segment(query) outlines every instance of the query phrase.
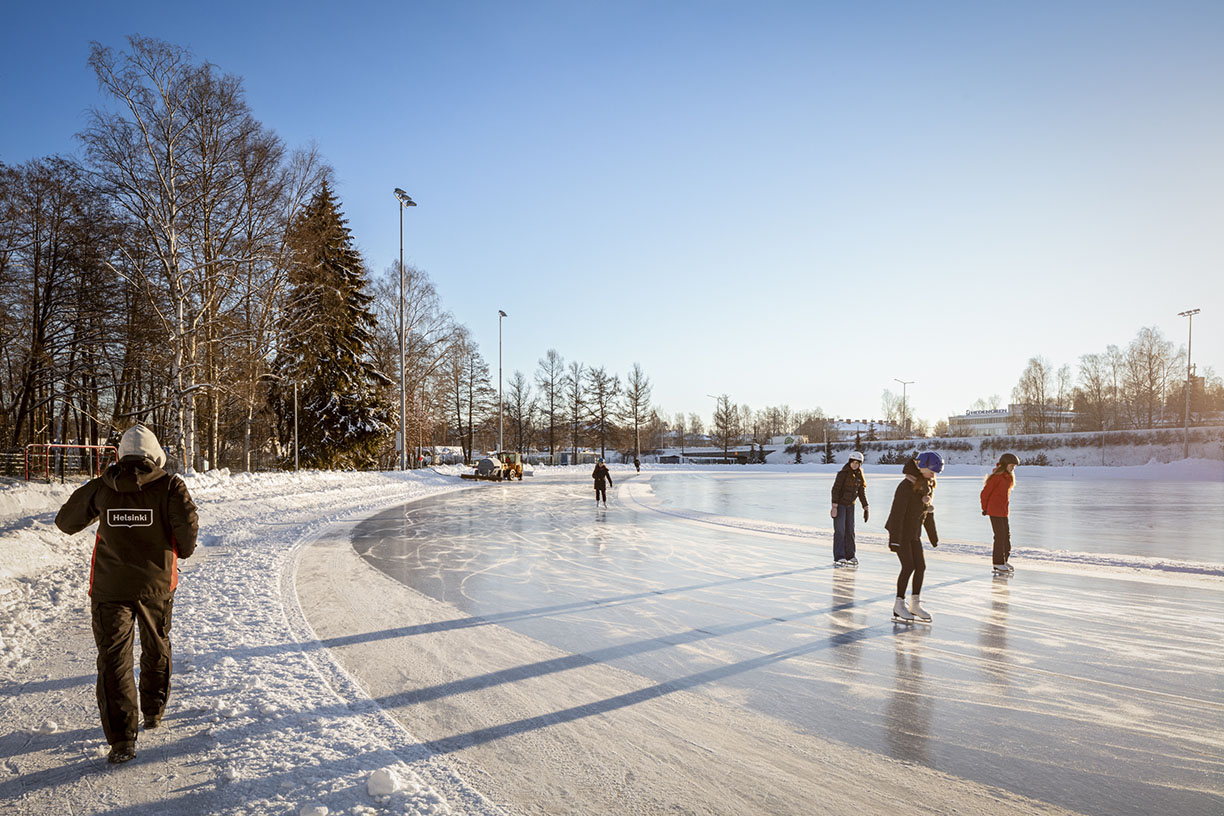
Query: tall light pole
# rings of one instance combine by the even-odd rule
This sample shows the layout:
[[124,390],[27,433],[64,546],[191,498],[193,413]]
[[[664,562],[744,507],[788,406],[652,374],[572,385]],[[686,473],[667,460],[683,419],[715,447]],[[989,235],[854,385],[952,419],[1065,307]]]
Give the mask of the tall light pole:
[[406,192],[397,187],[393,191],[399,203],[399,230],[400,236],[399,259],[399,287],[398,310],[399,340],[400,397],[399,470],[405,470],[407,457],[406,448],[406,380],[405,363],[406,351],[404,293],[405,278],[403,258],[403,213],[405,207],[417,205]]
[[503,443],[503,413],[502,390],[502,319],[508,316],[504,311],[499,310],[499,416],[498,454],[504,450]]
[[903,396],[902,411],[903,417],[905,438],[908,438],[909,434],[909,424],[907,408],[906,391],[908,384],[912,384],[916,381],[903,381],[894,377],[894,381],[903,384]]
[[1193,316],[1199,313],[1200,309],[1193,309],[1178,313],[1179,315],[1188,318],[1187,372],[1184,426],[1184,448],[1183,459],[1189,459],[1189,415],[1190,409],[1191,377],[1192,324]]

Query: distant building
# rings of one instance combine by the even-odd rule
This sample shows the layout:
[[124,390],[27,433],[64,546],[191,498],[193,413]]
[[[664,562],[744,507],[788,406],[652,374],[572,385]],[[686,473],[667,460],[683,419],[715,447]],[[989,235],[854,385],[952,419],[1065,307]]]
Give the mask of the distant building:
[[771,437],[768,444],[776,446],[787,446],[799,444],[807,444],[809,439],[805,436],[796,434],[790,434]]
[[871,419],[832,419],[828,421],[828,427],[831,437],[842,439],[852,438],[856,434],[860,434],[865,437],[874,430],[875,435],[882,437],[893,434],[897,429],[895,425],[886,421]]
[[1009,431],[1009,422],[1013,421],[1011,413],[1010,409],[992,409],[968,411],[961,415],[948,416],[949,435],[955,437],[1006,435]]
[[[955,437],[1003,435],[1021,433],[1024,426],[1026,417],[1032,417],[1036,409],[1034,405],[1010,404],[1006,409],[992,409],[968,411],[961,415],[948,416],[949,435]],[[1043,412],[1048,433],[1069,432],[1074,426],[1079,413],[1072,411],[1060,410],[1048,406]]]

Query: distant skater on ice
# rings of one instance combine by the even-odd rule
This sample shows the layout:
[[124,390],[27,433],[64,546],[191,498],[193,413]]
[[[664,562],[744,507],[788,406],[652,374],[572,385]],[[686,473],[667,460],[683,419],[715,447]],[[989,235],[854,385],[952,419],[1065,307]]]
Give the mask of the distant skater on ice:
[[865,479],[862,469],[864,456],[860,451],[852,451],[847,462],[835,477],[832,488],[832,506],[830,512],[834,528],[834,563],[839,566],[857,566],[859,562],[856,557],[854,512],[856,501],[860,501],[863,508],[863,522],[867,523],[869,516],[868,502],[865,491]]
[[993,572],[1000,574],[1008,574],[1015,571],[1009,562],[1011,548],[1009,522],[1009,498],[1016,481],[1014,471],[1019,462],[1018,458],[1012,453],[1004,453],[1000,458],[994,470],[987,478],[980,494],[982,515],[989,517],[993,533]]
[[[906,623],[922,622],[929,623],[932,619],[919,603],[925,569],[925,562],[921,538],[924,526],[933,547],[938,545],[932,498],[936,484],[935,475],[942,471],[943,459],[937,452],[927,451],[906,462],[903,469],[903,479],[897,486],[886,527],[889,533],[889,548],[897,553],[902,565],[897,579],[896,598],[893,611],[893,620]],[[912,578],[912,593],[908,609],[905,602],[906,589]]]
[[[197,511],[182,478],[164,472],[165,454],[152,430],[137,425],[123,433],[118,449],[119,462],[75,491],[59,511],[54,522],[65,533],[74,534],[98,521],[89,587],[93,632],[98,651],[97,699],[104,733],[111,748],[107,761],[118,764],[133,759],[138,732],[138,715],[143,711],[145,728],[158,728],[168,699],[172,667],[170,637],[172,605],[178,578],[177,559],[190,557],[195,548],[198,529]],[[139,695],[133,673],[134,626],[139,625],[141,645]]]
[[599,458],[592,474],[594,481],[594,487],[596,495],[596,504],[598,505],[602,498],[603,504],[606,508],[607,504],[606,487],[612,485],[612,481],[609,470],[604,462],[603,458]]

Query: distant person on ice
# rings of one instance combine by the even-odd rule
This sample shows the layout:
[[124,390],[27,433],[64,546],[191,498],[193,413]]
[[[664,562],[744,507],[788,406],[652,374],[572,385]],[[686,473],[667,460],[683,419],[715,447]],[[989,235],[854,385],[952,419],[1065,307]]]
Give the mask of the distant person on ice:
[[608,467],[604,463],[603,458],[599,458],[592,474],[594,481],[594,487],[596,495],[596,500],[597,506],[601,499],[605,507],[607,506],[606,495],[606,487],[612,485],[612,481]]
[[862,502],[864,523],[868,522],[869,514],[868,503],[865,491],[865,478],[862,472],[863,454],[857,451],[852,451],[847,462],[835,478],[832,489],[832,505],[830,513],[834,528],[834,563],[839,566],[857,566],[859,562],[856,557],[854,512],[856,500]]
[[[889,548],[898,554],[901,564],[901,570],[897,580],[896,597],[893,613],[894,620],[931,622],[932,617],[921,607],[920,597],[925,569],[925,562],[920,534],[925,526],[932,546],[938,546],[938,536],[935,524],[932,496],[936,485],[935,475],[943,470],[943,459],[937,452],[927,451],[906,462],[903,469],[903,479],[896,489],[889,517],[885,524],[889,534]],[[912,576],[912,592],[909,608],[905,603],[906,588]]]
[[[123,763],[135,757],[139,713],[143,711],[145,728],[158,728],[169,696],[171,671],[171,613],[178,576],[177,559],[189,557],[195,549],[198,527],[196,510],[183,480],[162,470],[166,456],[152,430],[137,425],[124,433],[118,447],[119,462],[75,491],[59,511],[54,522],[65,533],[74,534],[98,521],[89,585],[93,632],[98,651],[97,697],[103,730],[110,747],[108,762]],[[139,625],[141,646],[139,696],[133,674],[134,626]]]
[[994,470],[987,478],[980,494],[982,515],[989,516],[993,534],[993,569],[994,573],[1007,574],[1015,571],[1009,562],[1011,548],[1009,522],[1009,498],[1016,481],[1014,471],[1019,462],[1017,456],[1011,453],[1005,453],[1000,458]]

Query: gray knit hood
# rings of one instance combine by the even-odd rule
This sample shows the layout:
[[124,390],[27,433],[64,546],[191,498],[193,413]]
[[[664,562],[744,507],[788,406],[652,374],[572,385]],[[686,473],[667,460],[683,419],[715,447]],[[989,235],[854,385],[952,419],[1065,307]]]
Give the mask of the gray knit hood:
[[164,466],[166,461],[166,455],[153,431],[142,425],[136,425],[125,431],[120,441],[118,449],[118,456],[121,461],[127,457],[136,456],[148,459],[160,468]]

